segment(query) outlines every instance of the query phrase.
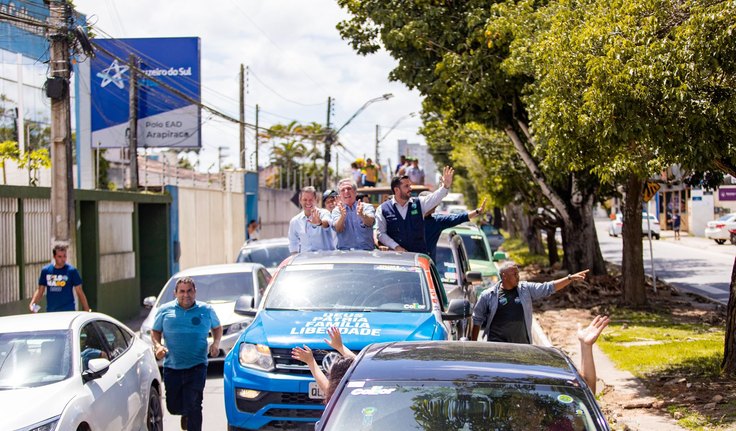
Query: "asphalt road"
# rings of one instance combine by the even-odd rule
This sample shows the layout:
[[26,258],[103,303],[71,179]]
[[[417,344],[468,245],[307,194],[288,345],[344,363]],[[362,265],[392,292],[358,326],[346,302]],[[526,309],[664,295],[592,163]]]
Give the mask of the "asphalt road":
[[[660,240],[652,239],[654,266],[657,278],[666,282],[683,291],[695,293],[724,304],[728,302],[731,274],[736,256],[736,247],[728,242],[718,246],[714,241],[703,238],[682,235],[682,240],[675,240],[672,231],[663,231]],[[616,264],[622,264],[622,238],[608,236],[609,220],[598,220],[596,224],[599,242],[604,259]],[[644,238],[644,264],[646,274],[651,276],[651,264],[648,238]]]
[[[668,282],[681,290],[700,294],[725,304],[728,300],[730,279],[736,253],[736,247],[730,244],[718,245],[713,241],[701,238],[683,236],[681,241],[674,240],[672,232],[664,231],[661,240],[652,240],[655,268],[658,278]],[[203,431],[220,431],[228,429],[224,405],[222,367],[221,363],[210,364],[204,395],[203,408],[204,423]],[[622,252],[622,239],[607,236],[609,220],[601,220],[596,223],[601,250],[605,259],[614,263],[621,264]],[[180,417],[165,412],[164,421],[164,430],[169,431],[179,430]],[[645,270],[647,274],[651,274],[648,240],[644,239],[644,254]]]

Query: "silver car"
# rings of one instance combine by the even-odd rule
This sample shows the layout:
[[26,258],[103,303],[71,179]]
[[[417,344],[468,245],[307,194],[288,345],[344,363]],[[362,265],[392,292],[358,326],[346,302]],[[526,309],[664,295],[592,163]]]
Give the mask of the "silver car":
[[262,240],[249,241],[244,244],[241,249],[236,262],[241,263],[258,263],[264,265],[272,275],[284,259],[290,256],[288,237],[275,238]]
[[[144,299],[144,306],[152,308],[149,314],[142,324],[140,332],[142,339],[152,345],[151,336],[151,331],[158,309],[164,304],[174,299],[174,290],[177,279],[184,277],[190,277],[194,280],[196,288],[196,300],[208,303],[215,311],[223,327],[223,334],[220,344],[220,351],[217,357],[210,357],[209,361],[222,361],[233,346],[239,335],[251,322],[253,318],[235,313],[234,309],[237,303],[246,304],[252,307],[257,307],[261,297],[271,279],[271,275],[263,265],[252,263],[235,263],[237,264],[214,265],[191,268],[175,274],[166,284],[157,298],[152,296]],[[213,339],[208,338],[210,344]]]

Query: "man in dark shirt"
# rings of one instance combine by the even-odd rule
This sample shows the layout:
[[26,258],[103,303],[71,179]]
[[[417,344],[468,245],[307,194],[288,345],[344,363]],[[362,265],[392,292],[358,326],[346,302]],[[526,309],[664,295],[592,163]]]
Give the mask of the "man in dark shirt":
[[477,341],[480,329],[484,327],[484,337],[489,341],[531,344],[532,340],[532,300],[544,298],[576,281],[584,280],[589,270],[585,270],[574,274],[570,274],[563,278],[543,283],[536,283],[520,281],[518,268],[515,263],[509,262],[501,266],[499,273],[501,280],[482,293],[473,311],[473,325],[471,339]]

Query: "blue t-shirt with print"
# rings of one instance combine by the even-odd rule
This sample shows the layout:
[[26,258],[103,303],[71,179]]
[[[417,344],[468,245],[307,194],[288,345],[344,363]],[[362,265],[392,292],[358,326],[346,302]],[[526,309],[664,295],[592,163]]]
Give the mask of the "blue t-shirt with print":
[[152,329],[162,333],[168,352],[164,359],[163,366],[167,368],[178,369],[187,369],[198,365],[207,363],[208,345],[207,339],[210,329],[220,326],[220,322],[213,308],[208,303],[197,301],[190,309],[185,309],[178,305],[178,301],[174,300],[163,305],[157,312]]
[[74,287],[82,284],[82,279],[77,269],[68,263],[61,268],[56,268],[53,263],[44,267],[41,272],[38,283],[41,286],[45,286],[47,299],[47,312],[66,311],[72,311],[76,310],[73,292]]

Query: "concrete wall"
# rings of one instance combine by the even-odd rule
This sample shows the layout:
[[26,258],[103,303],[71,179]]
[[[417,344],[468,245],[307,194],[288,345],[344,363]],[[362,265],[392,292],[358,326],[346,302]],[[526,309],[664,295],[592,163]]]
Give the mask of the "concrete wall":
[[178,187],[178,198],[179,239],[181,244],[181,254],[179,260],[179,269],[182,270],[196,266],[234,262],[238,252],[245,239],[245,199],[244,194],[218,190],[207,190]]
[[300,210],[290,201],[296,191],[292,190],[285,190],[260,187],[258,193],[259,216],[261,221],[261,239],[267,239],[287,236],[289,221]]

